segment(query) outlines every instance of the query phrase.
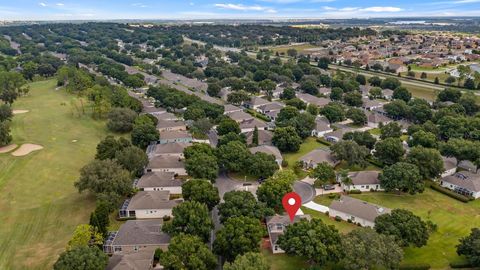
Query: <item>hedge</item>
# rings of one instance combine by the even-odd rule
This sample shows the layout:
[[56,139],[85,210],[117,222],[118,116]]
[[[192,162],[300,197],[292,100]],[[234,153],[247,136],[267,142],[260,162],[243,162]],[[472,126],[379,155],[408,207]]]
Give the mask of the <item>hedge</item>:
[[431,187],[431,188],[444,194],[448,196],[458,200],[462,202],[466,203],[472,200],[472,198],[470,198],[452,191],[437,184],[433,184],[429,186]]
[[355,189],[353,190],[351,190],[346,193],[350,194],[359,194],[363,193],[359,190]]
[[399,266],[399,269],[402,270],[427,270],[431,268],[430,264],[424,263],[420,263],[422,264],[403,264]]
[[315,140],[319,143],[323,144],[327,146],[331,146],[333,144],[329,142],[323,138],[318,138]]
[[462,262],[453,262],[449,264],[451,268],[472,268],[474,267],[470,262],[466,261]]
[[255,111],[255,110],[250,109],[246,109],[246,112],[255,117],[267,122],[270,122],[271,120],[271,119],[264,115]]

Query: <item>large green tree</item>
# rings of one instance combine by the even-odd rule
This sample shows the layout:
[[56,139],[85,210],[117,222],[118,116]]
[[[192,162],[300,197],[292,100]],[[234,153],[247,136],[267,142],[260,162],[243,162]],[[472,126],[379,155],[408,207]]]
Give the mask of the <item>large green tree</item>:
[[193,179],[186,182],[182,185],[182,195],[185,200],[191,201],[195,201],[206,204],[210,211],[218,204],[220,200],[218,188],[213,186],[209,181],[201,179]]
[[478,228],[473,228],[471,231],[470,235],[467,236],[460,239],[460,243],[457,247],[457,251],[458,255],[462,256],[462,255],[466,257],[472,265],[473,266],[480,266],[480,229]]
[[186,201],[174,207],[172,211],[173,219],[171,222],[165,224],[162,228],[163,231],[171,235],[179,235],[180,233],[184,233],[198,236],[205,242],[207,242],[210,236],[210,233],[213,228],[213,222],[209,213],[206,204],[195,201]]
[[237,258],[231,263],[227,262],[223,267],[224,270],[270,270],[270,266],[268,262],[264,256],[258,253],[252,252],[248,252],[243,255],[235,257]]
[[207,179],[213,181],[217,178],[219,168],[217,160],[215,156],[210,155],[202,153],[193,155],[185,160],[185,168],[188,174],[189,175],[196,178],[200,178]]
[[131,146],[124,148],[116,153],[115,158],[117,162],[125,169],[132,173],[132,175],[137,177],[142,175],[146,166],[147,166],[149,161],[147,155],[145,151],[135,146]]
[[217,258],[210,250],[207,245],[203,243],[199,237],[182,233],[172,238],[169,244],[168,251],[160,253],[160,260],[164,269],[169,270],[209,270],[214,269],[217,265]]
[[419,170],[417,166],[413,164],[403,162],[399,162],[387,167],[386,167],[380,175],[379,178],[381,185],[387,192],[392,191],[398,191],[407,192],[411,194],[414,194],[418,192],[423,192],[424,188],[424,182],[420,174]]
[[370,152],[365,146],[360,146],[354,141],[341,141],[329,147],[337,160],[343,160],[347,162],[349,166],[356,165],[363,167],[366,167],[367,163],[366,159]]
[[266,216],[275,214],[271,208],[267,208],[264,203],[258,201],[251,192],[245,191],[231,191],[224,194],[224,203],[219,204],[218,208],[221,222],[223,222],[232,217],[238,217],[243,216],[255,218],[260,220]]
[[131,138],[132,144],[137,146],[143,149],[147,147],[150,143],[157,141],[158,141],[159,137],[159,132],[154,125],[148,124],[141,124],[139,125],[134,125],[131,134]]
[[99,269],[105,269],[108,263],[108,256],[96,246],[91,247],[85,246],[78,246],[62,253],[53,267],[54,270],[76,270]]
[[403,147],[402,141],[398,138],[389,137],[376,143],[375,148],[374,156],[380,161],[385,164],[390,165],[402,160],[405,151]]
[[277,243],[287,254],[291,255],[304,257],[313,262],[320,265],[323,265],[328,262],[337,262],[343,257],[343,253],[340,235],[333,225],[327,225],[320,219],[314,219],[310,221],[303,219],[302,220],[293,224],[288,226],[284,232],[284,234],[279,237]]
[[413,164],[417,165],[420,175],[425,179],[434,179],[440,176],[445,170],[442,157],[437,149],[425,148],[421,146],[417,146],[412,148],[407,155],[406,161]]
[[378,216],[375,220],[375,230],[379,233],[393,236],[399,245],[404,246],[410,246],[421,247],[427,244],[430,232],[426,222],[425,222],[419,217],[407,210],[401,209],[395,209],[390,213],[385,214]]
[[[293,172],[286,170],[282,171],[279,171],[271,177],[266,180],[257,190],[257,194],[258,200],[265,203],[269,207],[275,209],[275,211],[279,212],[283,211],[282,202],[281,204],[282,199],[285,194],[293,191],[292,186],[293,182],[296,178],[293,173]],[[294,178],[292,180],[292,173]]]
[[280,127],[275,129],[274,134],[272,140],[272,142],[280,151],[285,152],[294,152],[298,151],[302,142],[301,138],[298,135],[294,127],[290,127],[280,128]]
[[238,255],[242,255],[248,252],[258,252],[260,248],[260,243],[262,238],[265,233],[265,230],[258,219],[242,216],[240,217],[233,217],[228,219],[224,222],[223,226],[216,234],[216,238],[213,244],[213,249],[215,253],[222,256],[228,261],[233,261]]

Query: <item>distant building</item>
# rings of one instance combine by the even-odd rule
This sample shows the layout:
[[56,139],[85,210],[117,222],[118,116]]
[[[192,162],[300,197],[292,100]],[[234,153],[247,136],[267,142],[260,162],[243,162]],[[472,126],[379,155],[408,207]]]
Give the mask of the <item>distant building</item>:
[[365,192],[373,190],[378,191],[384,191],[380,184],[379,175],[379,171],[359,171],[357,172],[353,172],[349,174],[349,178],[352,180],[352,184],[350,185],[341,184],[343,189],[346,191],[355,190],[359,190]]

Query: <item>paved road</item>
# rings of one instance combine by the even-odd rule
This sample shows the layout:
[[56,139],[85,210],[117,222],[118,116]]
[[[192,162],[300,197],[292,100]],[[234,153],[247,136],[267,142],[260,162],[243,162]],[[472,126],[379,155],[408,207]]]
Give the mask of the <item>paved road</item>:
[[316,193],[315,189],[309,184],[301,181],[297,181],[293,184],[293,188],[296,193],[299,194],[302,199],[302,204],[304,204],[310,202],[315,197]]

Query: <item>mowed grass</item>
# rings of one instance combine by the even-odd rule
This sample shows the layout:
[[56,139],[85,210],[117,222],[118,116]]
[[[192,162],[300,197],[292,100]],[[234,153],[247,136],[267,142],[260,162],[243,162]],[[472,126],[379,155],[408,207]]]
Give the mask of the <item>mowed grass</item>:
[[[294,153],[288,153],[283,155],[284,161],[285,159],[288,163],[288,168],[290,169],[294,169],[296,162],[303,156],[315,149],[320,148],[326,149],[329,147],[316,141],[316,138],[312,137],[307,137],[301,145],[299,151],[298,151]],[[305,175],[301,175],[306,177],[306,173],[305,172]]]
[[12,127],[13,143],[20,145],[24,143],[33,143],[42,145],[44,149],[22,157],[14,157],[9,154],[0,154],[0,235],[0,269],[50,269],[58,256],[64,249],[76,226],[82,223],[88,223],[89,216],[94,207],[94,198],[84,194],[79,194],[73,186],[74,181],[78,178],[80,168],[93,159],[97,143],[108,134],[104,122],[92,120],[89,116],[73,116],[70,101],[76,97],[63,91],[65,90],[55,90],[55,80],[31,83],[29,96],[18,98],[13,108],[31,110],[28,113],[14,116]]
[[433,269],[448,269],[449,262],[461,261],[465,260],[456,254],[456,246],[459,242],[459,239],[469,234],[472,227],[480,227],[480,200],[475,201],[465,204],[433,190],[427,188],[424,193],[413,195],[398,195],[380,192],[374,193],[365,193],[351,196],[393,209],[398,208],[407,209],[419,216],[424,220],[430,220],[438,225],[438,230],[431,235],[426,246],[419,248],[405,248],[405,257],[403,263],[429,263]]

